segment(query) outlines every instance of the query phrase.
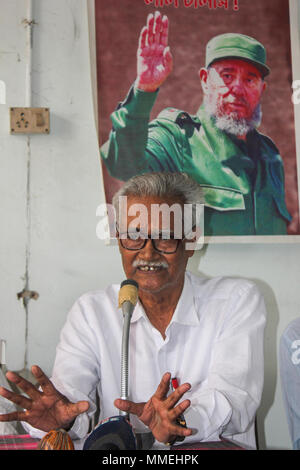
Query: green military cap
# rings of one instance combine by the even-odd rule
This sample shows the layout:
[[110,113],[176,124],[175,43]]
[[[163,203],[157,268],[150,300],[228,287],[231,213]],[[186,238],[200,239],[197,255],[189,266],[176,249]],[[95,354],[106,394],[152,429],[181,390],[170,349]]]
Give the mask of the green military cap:
[[269,75],[270,70],[266,63],[266,51],[263,45],[255,39],[245,35],[236,33],[228,33],[226,34],[218,35],[210,40],[207,45],[206,52],[206,67],[207,67],[217,60],[228,58],[239,58],[253,63],[261,72],[263,76]]

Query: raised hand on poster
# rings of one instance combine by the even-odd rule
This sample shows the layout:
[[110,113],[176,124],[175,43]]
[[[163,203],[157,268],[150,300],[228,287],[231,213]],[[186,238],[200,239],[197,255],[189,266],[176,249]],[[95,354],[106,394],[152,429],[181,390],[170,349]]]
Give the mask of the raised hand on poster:
[[148,92],[152,92],[158,89],[164,82],[172,71],[173,65],[173,60],[168,43],[168,20],[167,16],[161,16],[160,12],[155,12],[155,14],[148,15],[146,27],[145,25],[140,34],[137,55],[137,77],[135,85],[138,89]]

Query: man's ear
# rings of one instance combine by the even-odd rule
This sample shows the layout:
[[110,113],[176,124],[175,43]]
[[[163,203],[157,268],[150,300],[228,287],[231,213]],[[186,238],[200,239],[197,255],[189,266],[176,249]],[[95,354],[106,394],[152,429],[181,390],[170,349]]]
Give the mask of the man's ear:
[[122,247],[120,241],[119,233],[116,229],[116,239],[118,246],[120,254],[121,252],[122,254]]
[[262,93],[265,92],[268,86],[267,82],[263,81],[265,82],[263,82]]
[[201,85],[204,93],[206,93],[207,87],[208,71],[209,70],[205,68],[201,68],[199,71],[199,76]]
[[195,226],[195,232],[194,230],[193,235],[191,238],[187,238],[185,242],[185,248],[188,257],[192,257],[195,251],[202,249],[204,242],[203,229],[202,231],[201,227],[197,226],[196,228]]

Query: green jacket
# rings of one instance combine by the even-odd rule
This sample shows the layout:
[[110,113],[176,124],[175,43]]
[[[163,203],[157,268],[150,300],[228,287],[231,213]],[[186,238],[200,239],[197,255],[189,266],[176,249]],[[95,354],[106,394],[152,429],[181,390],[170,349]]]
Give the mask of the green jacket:
[[255,131],[250,132],[247,137],[247,143],[232,137],[216,128],[212,119],[206,115],[202,106],[195,117],[185,112],[172,108],[168,108],[161,112],[156,119],[149,123],[150,113],[158,93],[149,93],[137,90],[132,87],[125,101],[119,105],[111,117],[113,126],[109,140],[101,148],[101,156],[111,176],[124,181],[137,174],[166,171],[175,172],[180,171],[185,172],[194,178],[202,187],[205,200],[205,235],[273,235],[286,234],[287,223],[292,219],[285,205],[284,175],[283,164],[277,148],[269,138]]

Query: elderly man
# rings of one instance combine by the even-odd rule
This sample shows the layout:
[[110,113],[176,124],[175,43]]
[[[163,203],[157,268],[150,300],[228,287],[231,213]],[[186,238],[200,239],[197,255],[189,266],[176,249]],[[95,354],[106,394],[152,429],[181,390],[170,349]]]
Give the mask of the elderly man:
[[126,99],[111,116],[113,126],[109,140],[101,149],[101,156],[109,172],[112,176],[124,181],[136,174],[155,171],[182,171],[191,175],[202,187],[205,198],[205,235],[278,235],[287,233],[287,224],[292,219],[286,208],[283,164],[277,148],[271,140],[257,131],[262,115],[260,101],[266,88],[265,77],[269,72],[264,46],[254,39],[240,34],[225,34],[215,37],[208,43],[206,53],[206,67],[200,69],[199,76],[205,99],[196,116],[173,108],[168,108],[161,112],[158,117],[149,124],[150,112],[160,89],[172,70],[173,62],[168,43],[168,19],[158,12],[148,16],[147,25],[142,29],[139,41],[137,67],[137,78]]
[[[72,439],[85,439],[89,429],[89,421],[96,408],[96,390],[100,400],[100,419],[116,415],[116,408],[130,413],[134,428],[141,431],[150,429],[156,441],[153,448],[166,448],[165,444],[175,442],[177,437],[192,441],[218,440],[220,435],[227,436],[255,448],[254,419],[260,402],[263,383],[263,334],[265,322],[265,307],[261,296],[253,283],[245,280],[219,277],[212,279],[200,278],[186,271],[188,261],[193,254],[193,245],[198,235],[195,228],[197,211],[191,210],[193,231],[183,229],[180,239],[175,236],[175,226],[188,222],[176,208],[191,205],[195,209],[202,200],[201,188],[187,175],[180,173],[156,173],[136,176],[124,184],[113,199],[118,217],[118,242],[126,277],[135,280],[139,286],[139,299],[131,320],[129,358],[129,400],[118,399],[120,392],[121,341],[123,320],[118,304],[119,285],[113,285],[104,290],[88,293],[79,298],[71,310],[61,334],[51,381],[44,374],[36,365],[31,369],[42,388],[42,392],[14,373],[8,372],[7,377],[22,388],[29,397],[21,397],[1,387],[0,394],[27,410],[0,416],[0,421],[19,419],[43,431],[61,427],[68,428]],[[127,212],[119,212],[119,199],[127,197]],[[174,392],[170,390],[170,377],[176,377],[179,385]],[[187,426],[183,428],[178,422],[178,417],[184,413]],[[169,208],[169,221],[163,215],[163,208]],[[158,219],[152,215],[157,212],[157,207],[161,208]],[[31,426],[30,433],[37,435]]]

